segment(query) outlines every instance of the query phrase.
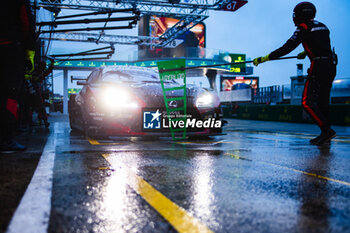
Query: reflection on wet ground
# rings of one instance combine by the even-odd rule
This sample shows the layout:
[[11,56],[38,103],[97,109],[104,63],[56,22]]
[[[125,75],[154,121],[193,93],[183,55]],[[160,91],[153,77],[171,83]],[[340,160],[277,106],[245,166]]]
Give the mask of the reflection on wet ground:
[[350,137],[345,133],[330,145],[323,147],[310,146],[308,140],[315,135],[303,133],[304,125],[300,125],[298,130],[293,124],[294,132],[275,128],[272,122],[266,124],[264,130],[255,129],[235,130],[235,121],[229,121],[229,129],[226,135],[209,140],[186,141],[174,142],[166,138],[148,140],[137,138],[86,138],[80,135],[71,134],[67,122],[58,122],[51,133],[55,135],[56,143],[52,185],[52,200],[48,232],[284,232],[350,232],[350,165],[349,148]]

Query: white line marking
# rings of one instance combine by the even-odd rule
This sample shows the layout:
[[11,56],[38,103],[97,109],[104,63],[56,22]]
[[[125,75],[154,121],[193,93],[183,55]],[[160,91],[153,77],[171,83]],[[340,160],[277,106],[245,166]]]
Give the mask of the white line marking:
[[42,233],[47,232],[50,216],[51,207],[52,185],[53,170],[54,166],[56,141],[55,139],[56,123],[53,131],[48,138],[39,162],[31,181],[16,210],[7,229],[7,233],[16,233],[20,232],[33,233]]

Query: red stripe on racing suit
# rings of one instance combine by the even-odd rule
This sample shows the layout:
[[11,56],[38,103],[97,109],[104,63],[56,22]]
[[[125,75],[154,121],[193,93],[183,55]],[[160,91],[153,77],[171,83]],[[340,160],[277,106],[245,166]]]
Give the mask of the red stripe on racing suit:
[[18,102],[16,100],[12,99],[7,99],[6,108],[17,120],[18,118]]
[[310,81],[308,79],[305,84],[303,94],[302,101],[302,105],[305,109],[320,127],[323,127],[324,123],[321,120],[312,109],[307,103],[308,90]]

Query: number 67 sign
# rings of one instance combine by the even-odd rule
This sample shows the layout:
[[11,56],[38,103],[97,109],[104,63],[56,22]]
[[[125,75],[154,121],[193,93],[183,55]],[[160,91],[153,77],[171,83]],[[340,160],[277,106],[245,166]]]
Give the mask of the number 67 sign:
[[224,5],[221,9],[221,10],[226,11],[235,11],[242,7],[244,5],[249,1],[246,0],[235,0],[229,3],[230,4]]

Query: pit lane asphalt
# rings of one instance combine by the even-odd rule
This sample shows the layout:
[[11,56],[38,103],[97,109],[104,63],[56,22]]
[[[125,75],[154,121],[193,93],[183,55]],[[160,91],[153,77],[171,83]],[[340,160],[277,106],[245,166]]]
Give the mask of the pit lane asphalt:
[[[87,138],[70,132],[67,118],[55,116],[48,134],[39,130],[31,137],[23,137],[30,145],[30,149],[24,153],[0,155],[1,167],[0,175],[2,183],[0,195],[1,205],[1,231],[5,232],[11,218],[15,222],[13,213],[17,206],[23,205],[19,200],[24,193],[38,163],[46,138],[50,135],[55,142],[52,180],[51,201],[48,222],[40,222],[51,232],[227,232],[350,232],[350,127],[334,127],[339,135],[329,146],[320,147],[309,145],[308,140],[319,132],[314,125],[239,120],[231,120],[225,129],[226,135],[209,140],[173,142],[169,139],[146,140],[134,138],[130,139],[110,138]],[[37,231],[23,225],[24,233]],[[35,199],[40,202],[43,193],[37,192]]]

